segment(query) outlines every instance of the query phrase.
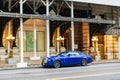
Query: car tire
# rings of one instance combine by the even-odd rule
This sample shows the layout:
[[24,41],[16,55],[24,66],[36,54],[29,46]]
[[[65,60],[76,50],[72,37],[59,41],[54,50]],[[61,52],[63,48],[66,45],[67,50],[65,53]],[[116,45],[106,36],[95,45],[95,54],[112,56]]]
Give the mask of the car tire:
[[60,65],[60,61],[56,60],[55,60],[53,65],[55,69],[56,68],[58,68],[62,65]]
[[44,65],[44,61],[45,59],[46,58],[42,59],[41,65],[43,66],[41,67],[46,67]]
[[82,59],[81,67],[82,66],[87,66],[87,60],[86,59]]

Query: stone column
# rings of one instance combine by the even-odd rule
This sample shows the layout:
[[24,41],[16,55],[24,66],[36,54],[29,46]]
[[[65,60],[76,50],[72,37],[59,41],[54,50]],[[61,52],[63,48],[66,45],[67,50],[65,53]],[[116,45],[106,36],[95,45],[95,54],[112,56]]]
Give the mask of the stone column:
[[89,40],[90,36],[88,35],[90,34],[89,29],[89,23],[84,23],[86,22],[82,23],[82,30],[83,42],[83,50],[82,48],[83,52],[84,52],[88,54],[89,52],[89,45],[90,47],[89,42],[90,44]]
[[118,45],[119,48],[118,59],[120,59],[120,37],[118,37],[118,43],[119,47]]
[[[57,52],[58,54],[60,50],[59,49],[59,41],[57,40]],[[57,38],[59,37],[60,33],[60,28],[57,28]]]
[[[118,46],[119,48],[118,59],[120,59],[120,37],[118,37]],[[120,16],[118,17],[119,19],[119,28],[120,26]]]
[[113,55],[112,51],[113,53],[112,45],[113,47],[112,42],[112,36],[109,35],[109,36],[104,37],[106,38],[105,43],[106,41],[106,51],[107,49],[106,53],[107,59],[113,59]]

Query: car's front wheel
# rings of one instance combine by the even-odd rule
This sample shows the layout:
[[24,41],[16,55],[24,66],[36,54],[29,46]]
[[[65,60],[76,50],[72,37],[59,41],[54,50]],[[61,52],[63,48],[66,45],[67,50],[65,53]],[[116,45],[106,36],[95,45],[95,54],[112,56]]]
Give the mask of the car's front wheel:
[[53,66],[54,64],[54,68],[59,68],[60,66],[60,61],[56,60],[55,59]]
[[87,60],[86,59],[82,59],[82,61],[81,65],[83,66],[87,66]]

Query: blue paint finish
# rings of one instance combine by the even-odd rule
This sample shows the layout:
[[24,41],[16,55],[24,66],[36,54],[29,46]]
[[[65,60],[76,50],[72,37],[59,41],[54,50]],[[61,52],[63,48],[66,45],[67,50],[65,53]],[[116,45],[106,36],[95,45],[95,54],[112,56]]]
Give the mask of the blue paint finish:
[[87,61],[87,63],[91,63],[92,61],[92,57],[88,55],[85,54],[85,53],[78,51],[64,51],[66,52],[62,52],[56,55],[57,56],[52,56],[48,58],[47,58],[44,60],[42,65],[45,67],[54,67],[54,61],[57,61],[55,60],[59,61],[61,66],[69,66],[81,64],[83,59],[86,59]]

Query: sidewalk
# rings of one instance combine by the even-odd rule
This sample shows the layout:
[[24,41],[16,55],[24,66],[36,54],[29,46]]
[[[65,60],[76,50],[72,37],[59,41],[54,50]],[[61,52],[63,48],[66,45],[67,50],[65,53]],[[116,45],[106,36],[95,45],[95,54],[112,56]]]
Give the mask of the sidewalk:
[[[28,67],[22,68],[18,68],[17,69],[16,64],[2,64],[4,65],[0,65],[0,70],[6,70],[19,69],[24,69],[37,68],[41,68],[41,65],[37,64],[39,65],[28,65]],[[101,64],[114,63],[120,63],[120,60],[101,60],[99,61],[93,61],[92,64]]]
[[99,64],[112,63],[120,63],[120,60],[101,60],[97,61],[93,61],[92,65],[93,64]]

